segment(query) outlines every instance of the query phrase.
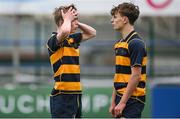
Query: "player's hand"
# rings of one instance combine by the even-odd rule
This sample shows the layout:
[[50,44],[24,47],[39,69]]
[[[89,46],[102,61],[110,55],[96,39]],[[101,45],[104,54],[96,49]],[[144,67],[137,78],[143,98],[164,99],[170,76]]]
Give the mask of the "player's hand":
[[121,102],[117,105],[116,106],[114,109],[115,117],[120,116],[122,115],[122,111],[123,111],[126,105],[125,103],[121,103]]
[[115,117],[114,109],[116,105],[114,104],[116,103],[112,103],[109,108],[109,113],[111,113],[112,117]]
[[81,28],[81,24],[83,24],[79,21],[77,21],[78,28]]
[[76,10],[71,7],[70,9],[69,7],[69,9],[65,14],[62,9],[61,11],[61,15],[62,13],[63,20],[70,20],[71,22],[78,17],[78,14]]

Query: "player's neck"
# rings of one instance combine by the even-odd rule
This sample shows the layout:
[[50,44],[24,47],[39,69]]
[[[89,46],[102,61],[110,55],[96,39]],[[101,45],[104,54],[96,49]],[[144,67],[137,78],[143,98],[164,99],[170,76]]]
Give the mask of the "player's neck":
[[134,30],[134,26],[130,25],[125,26],[121,31],[120,31],[123,39],[125,39],[128,34]]

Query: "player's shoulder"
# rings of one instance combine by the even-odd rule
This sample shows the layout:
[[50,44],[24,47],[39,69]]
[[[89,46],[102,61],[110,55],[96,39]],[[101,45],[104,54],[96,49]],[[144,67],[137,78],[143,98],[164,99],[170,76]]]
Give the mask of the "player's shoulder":
[[146,46],[144,41],[140,38],[135,38],[131,40],[128,44],[128,48],[132,49],[137,48],[145,48]]
[[130,40],[128,44],[131,45],[144,45],[145,44],[144,40],[143,40],[140,38],[133,38],[131,41]]
[[57,32],[52,32],[50,39],[51,38],[57,36]]
[[57,35],[57,32],[52,32],[50,37],[49,37],[48,41],[53,40],[55,40]]

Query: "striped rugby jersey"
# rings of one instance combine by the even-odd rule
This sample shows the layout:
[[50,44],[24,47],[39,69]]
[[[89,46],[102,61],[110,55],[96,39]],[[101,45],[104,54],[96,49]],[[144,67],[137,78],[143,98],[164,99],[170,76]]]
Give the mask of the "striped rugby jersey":
[[133,31],[123,40],[119,41],[114,45],[115,55],[115,65],[116,71],[114,77],[114,87],[117,93],[122,95],[125,91],[129,80],[131,75],[131,68],[135,66],[140,66],[141,68],[141,79],[138,84],[135,90],[132,95],[133,96],[145,96],[146,78],[146,72],[147,56],[145,44],[144,42],[135,31]]
[[57,33],[55,32],[53,32],[51,38],[48,40],[47,45],[48,50],[49,54],[50,62],[53,69],[54,74],[53,78],[54,77],[55,82],[54,87],[51,94],[53,95],[58,93],[69,94],[80,94],[82,89],[81,90],[80,74],[79,55],[80,55],[79,48],[78,48],[80,44],[82,38],[82,34],[80,33],[71,34],[68,38],[64,39],[64,41],[60,43],[57,42],[57,37],[56,39]]

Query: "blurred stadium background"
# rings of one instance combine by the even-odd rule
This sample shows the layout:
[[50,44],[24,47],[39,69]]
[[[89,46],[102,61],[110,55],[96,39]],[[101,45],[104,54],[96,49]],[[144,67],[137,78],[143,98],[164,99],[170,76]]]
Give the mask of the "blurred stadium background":
[[97,37],[92,40],[82,43],[80,47],[81,51],[80,61],[81,67],[81,80],[84,85],[83,108],[83,117],[110,117],[108,110],[111,98],[113,73],[114,73],[114,56],[113,45],[120,35],[113,30],[110,21],[111,18],[110,11],[113,6],[125,1],[130,1],[140,6],[141,15],[135,26],[137,30],[142,36],[147,43],[148,55],[148,66],[147,103],[142,117],[180,117],[180,101],[179,87],[180,79],[180,21],[179,0],[0,0],[0,90],[0,117],[5,118],[16,117],[14,118],[23,117],[30,118],[34,117],[41,118],[49,118],[49,96],[53,84],[52,73],[45,44],[51,34],[56,28],[52,17],[52,13],[55,7],[72,3],[76,5],[80,14],[80,21],[93,26],[97,31]]

